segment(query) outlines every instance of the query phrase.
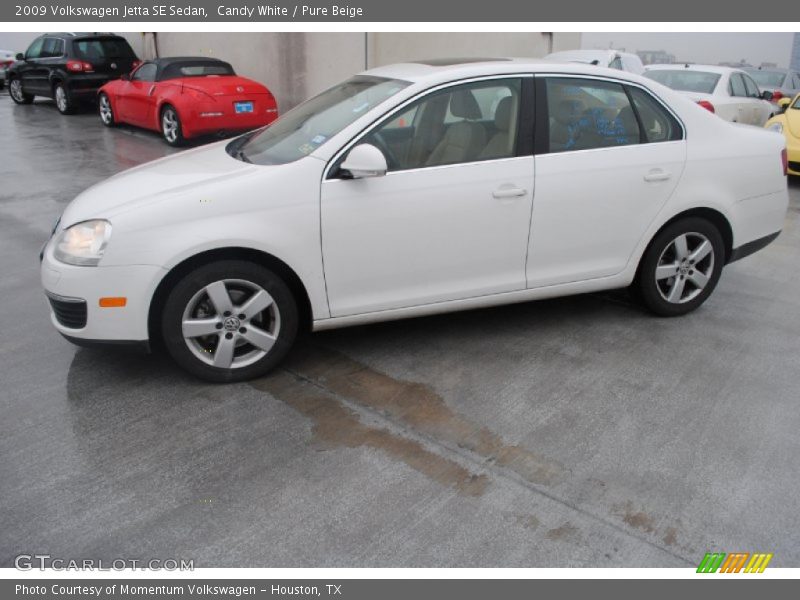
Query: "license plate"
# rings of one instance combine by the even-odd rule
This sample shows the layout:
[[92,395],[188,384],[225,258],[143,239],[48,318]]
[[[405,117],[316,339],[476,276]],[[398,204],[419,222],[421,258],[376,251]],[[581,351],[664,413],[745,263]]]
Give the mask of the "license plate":
[[254,109],[253,106],[253,102],[237,102],[234,104],[236,113],[252,113]]

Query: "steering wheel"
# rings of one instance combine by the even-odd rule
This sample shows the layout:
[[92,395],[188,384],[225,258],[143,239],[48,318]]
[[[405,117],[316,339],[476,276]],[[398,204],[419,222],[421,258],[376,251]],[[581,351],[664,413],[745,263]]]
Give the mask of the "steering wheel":
[[400,166],[400,162],[388,143],[386,142],[381,133],[376,132],[371,135],[367,141],[367,143],[371,143],[377,147],[385,156],[387,163],[387,167],[391,170],[398,168]]

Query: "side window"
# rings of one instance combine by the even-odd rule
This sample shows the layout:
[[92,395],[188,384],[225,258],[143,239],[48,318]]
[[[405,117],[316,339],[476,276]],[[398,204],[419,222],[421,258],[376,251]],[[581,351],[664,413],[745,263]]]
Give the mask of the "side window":
[[747,96],[755,98],[760,98],[760,92],[758,87],[752,79],[748,76],[743,75],[742,78],[744,80]]
[[613,59],[609,65],[609,68],[614,69],[620,70],[624,70],[622,61],[620,57],[617,57]]
[[680,123],[657,101],[648,93],[636,87],[629,87],[628,90],[633,101],[633,104],[644,132],[644,138],[648,143],[680,140],[682,135]]
[[150,82],[155,81],[157,66],[152,63],[145,63],[134,72],[131,78],[133,81],[137,81]]
[[63,55],[63,40],[55,38],[47,38],[44,42],[40,56],[41,58],[50,57],[59,57]]
[[42,47],[44,42],[44,38],[38,38],[29,46],[25,54],[25,59],[32,59],[39,58],[42,52]]
[[547,100],[549,115],[549,152],[559,152],[621,146],[640,143],[640,132],[635,113],[621,84],[591,80],[551,78],[546,78]]
[[729,84],[729,91],[731,96],[740,97],[747,97],[747,92],[742,76],[738,73],[732,73]]
[[428,94],[380,124],[359,142],[377,146],[386,157],[389,171],[396,171],[504,158],[516,157],[517,137],[521,98],[521,79],[516,78],[477,82],[450,87]]

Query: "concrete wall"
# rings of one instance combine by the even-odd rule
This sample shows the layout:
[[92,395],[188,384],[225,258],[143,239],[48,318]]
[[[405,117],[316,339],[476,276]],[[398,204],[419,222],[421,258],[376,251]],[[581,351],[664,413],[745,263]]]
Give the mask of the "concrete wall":
[[[174,33],[162,32],[157,35],[159,56],[198,55],[214,56],[231,62],[238,73],[265,83],[276,96],[281,111],[285,111],[311,96],[355,73],[374,66],[425,58],[468,56],[505,56],[540,57],[552,51],[580,48],[580,33],[404,33],[400,32],[372,33]],[[150,58],[154,57],[153,34],[125,33],[139,57]]]
[[502,56],[525,57],[541,57],[553,51],[580,47],[580,34],[527,32],[523,33],[485,33],[459,32],[437,33],[402,32],[368,33],[368,54],[370,66],[377,66],[411,60],[450,57],[491,57]]

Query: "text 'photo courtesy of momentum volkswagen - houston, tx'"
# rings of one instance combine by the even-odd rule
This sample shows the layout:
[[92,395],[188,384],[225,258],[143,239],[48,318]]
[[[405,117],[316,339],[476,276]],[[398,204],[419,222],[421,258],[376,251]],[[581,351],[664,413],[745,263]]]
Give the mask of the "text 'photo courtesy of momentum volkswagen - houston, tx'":
[[171,156],[125,171],[83,192],[65,209],[42,253],[41,276],[57,331],[77,343],[162,343],[184,369],[209,381],[237,381],[262,375],[281,362],[301,329],[316,330],[629,286],[652,313],[663,316],[683,315],[699,307],[714,290],[724,266],[766,246],[780,234],[788,205],[785,138],[773,131],[727,123],[684,95],[644,76],[585,64],[515,59],[411,62],[372,69],[333,87],[284,114],[268,128]]

